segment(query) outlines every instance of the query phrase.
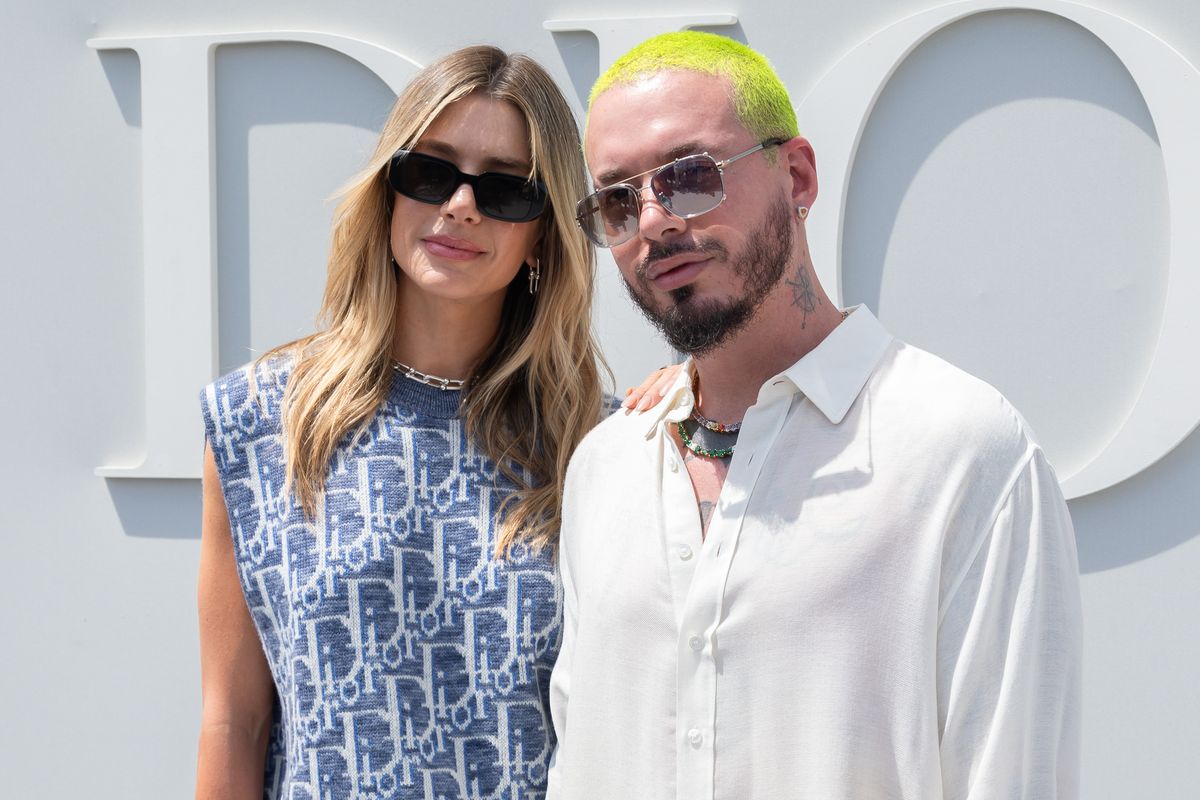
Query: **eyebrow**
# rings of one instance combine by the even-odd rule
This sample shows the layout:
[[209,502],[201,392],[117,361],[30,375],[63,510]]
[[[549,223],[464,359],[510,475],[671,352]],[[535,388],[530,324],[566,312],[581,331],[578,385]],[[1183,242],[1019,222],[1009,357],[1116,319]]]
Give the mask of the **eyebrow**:
[[[522,160],[489,155],[484,159],[483,164],[484,171],[500,170],[513,171],[526,175],[532,172],[531,164]],[[434,154],[455,162],[458,166],[459,151],[452,145],[439,140],[422,139],[415,147],[430,151]]]
[[[670,163],[677,159],[706,152],[706,148],[697,142],[691,141],[674,146],[661,154],[663,160],[648,172]],[[630,174],[622,168],[614,168],[599,174],[593,178],[598,189],[621,182],[640,173]]]

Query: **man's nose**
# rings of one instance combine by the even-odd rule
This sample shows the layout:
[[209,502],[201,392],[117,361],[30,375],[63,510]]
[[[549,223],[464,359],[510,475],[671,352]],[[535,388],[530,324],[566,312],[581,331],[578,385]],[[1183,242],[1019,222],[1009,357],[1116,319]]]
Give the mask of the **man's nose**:
[[638,189],[639,207],[638,227],[640,236],[645,239],[661,241],[681,231],[686,225],[686,221],[675,215],[664,205],[653,191],[651,186],[647,185]]

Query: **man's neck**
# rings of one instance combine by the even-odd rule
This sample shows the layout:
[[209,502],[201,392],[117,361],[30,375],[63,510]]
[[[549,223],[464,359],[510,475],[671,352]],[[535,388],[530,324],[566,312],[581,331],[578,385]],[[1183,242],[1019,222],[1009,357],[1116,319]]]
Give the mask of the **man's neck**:
[[764,382],[791,366],[818,345],[842,320],[841,312],[821,291],[815,280],[804,281],[802,273],[810,267],[793,268],[779,291],[773,292],[746,327],[733,336],[730,341],[713,351],[695,359],[699,383],[699,405],[704,417],[726,423],[740,421],[748,408],[756,402],[759,389]]

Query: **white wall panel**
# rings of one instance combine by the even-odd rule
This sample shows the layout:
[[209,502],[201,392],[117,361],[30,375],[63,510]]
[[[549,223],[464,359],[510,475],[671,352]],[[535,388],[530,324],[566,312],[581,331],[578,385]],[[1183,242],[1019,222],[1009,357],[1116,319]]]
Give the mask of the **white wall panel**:
[[[145,446],[145,367],[141,63],[130,50],[99,53],[85,44],[91,38],[304,29],[366,40],[420,63],[475,40],[529,52],[548,66],[577,107],[596,73],[606,34],[546,30],[546,21],[595,18],[594,3],[468,3],[440,8],[380,0],[348,5],[303,1],[153,3],[148,0],[10,0],[5,10],[0,138],[3,355],[3,557],[0,561],[0,766],[4,797],[134,800],[191,796],[199,704],[194,588],[199,505],[196,481],[100,478],[95,466],[136,462]],[[827,188],[811,221],[841,224],[840,252],[816,252],[820,267],[836,269],[847,300],[868,302],[896,332],[993,381],[1026,411],[1062,473],[1094,457],[1129,411],[1155,349],[1165,299],[1172,296],[1167,188],[1174,176],[1152,105],[1126,65],[1095,35],[1059,16],[1009,9],[963,19],[919,43],[880,88],[847,177],[845,209]],[[364,160],[393,95],[384,81],[348,57],[308,43],[219,46],[214,61],[214,194],[217,266],[217,359],[224,370],[306,330],[318,309],[333,192]],[[1071,502],[1084,574],[1086,641],[1084,797],[1186,800],[1200,783],[1200,638],[1195,625],[1200,606],[1200,435],[1194,432],[1160,460],[1121,483]],[[847,54],[882,30],[942,2],[868,0],[852,4],[664,0],[606,7],[609,17],[730,15],[736,23],[715,28],[766,51],[801,103]],[[626,301],[608,256],[601,256],[596,324],[622,386],[669,357]],[[1200,64],[1200,16],[1191,0],[1087,0],[1085,4],[1145,28],[1193,64]],[[817,145],[818,166],[832,188],[830,146]],[[827,120],[801,117],[802,128],[819,131]],[[666,22],[644,21],[649,35]]]
[[1168,236],[1166,180],[1155,128],[1139,90],[1116,56],[1094,36],[1070,21],[1039,11],[981,13],[953,24],[924,41],[892,76],[872,112],[855,161],[845,213],[842,268],[845,300],[866,303],[902,338],[939,354],[999,387],[1026,415],[1061,476],[1077,473],[1103,449],[1134,406],[1156,347],[1167,286]]

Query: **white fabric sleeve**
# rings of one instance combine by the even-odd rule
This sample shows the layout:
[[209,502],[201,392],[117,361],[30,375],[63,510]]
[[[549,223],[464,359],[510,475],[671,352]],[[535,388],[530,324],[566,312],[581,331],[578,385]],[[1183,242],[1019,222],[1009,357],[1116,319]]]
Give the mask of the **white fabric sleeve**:
[[573,506],[574,494],[570,469],[565,483],[562,519],[557,556],[563,588],[563,616],[561,646],[552,673],[550,684],[550,705],[552,722],[557,739],[555,749],[550,759],[546,800],[560,800],[566,796],[563,783],[564,767],[563,759],[564,741],[567,730],[567,710],[570,692],[570,673],[577,623],[577,595],[570,567],[570,558],[568,554],[568,541],[571,528],[569,511]]
[[937,636],[937,684],[943,800],[1076,800],[1079,790],[1081,663],[1081,614],[1077,557],[1072,526],[1056,477],[1037,448],[1016,478],[958,585],[943,602]]

